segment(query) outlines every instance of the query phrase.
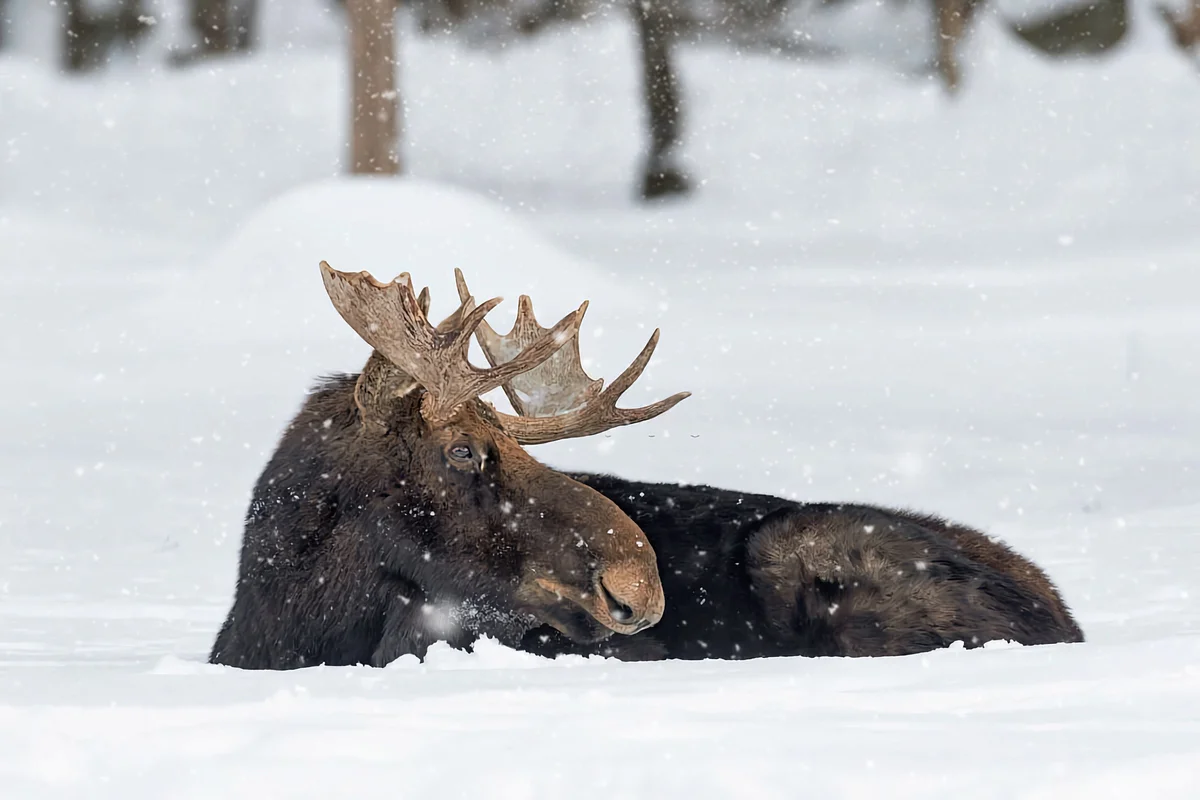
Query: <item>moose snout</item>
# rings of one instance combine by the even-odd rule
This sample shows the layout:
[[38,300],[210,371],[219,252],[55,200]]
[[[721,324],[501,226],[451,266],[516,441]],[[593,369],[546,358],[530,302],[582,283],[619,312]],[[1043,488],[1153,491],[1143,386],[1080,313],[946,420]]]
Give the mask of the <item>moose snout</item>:
[[570,534],[559,539],[565,544],[554,559],[549,561],[532,560],[530,599],[534,607],[541,606],[547,622],[574,639],[578,635],[606,635],[594,628],[585,634],[565,629],[563,620],[557,618],[562,601],[574,605],[602,627],[619,634],[631,635],[657,624],[664,613],[665,601],[655,553],[643,530],[614,503],[595,490],[564,475],[547,471],[545,489],[539,496],[570,499],[558,506],[557,526]]
[[597,577],[594,589],[599,613],[594,614],[601,622],[618,633],[633,634],[655,625],[662,617],[665,601],[659,577],[653,563],[637,562],[624,562],[605,568]]

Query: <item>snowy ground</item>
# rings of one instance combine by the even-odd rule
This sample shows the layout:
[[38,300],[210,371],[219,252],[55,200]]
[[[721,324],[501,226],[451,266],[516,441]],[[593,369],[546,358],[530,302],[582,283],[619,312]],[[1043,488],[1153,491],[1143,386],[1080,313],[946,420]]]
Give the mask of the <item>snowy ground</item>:
[[[1177,56],[1140,7],[1133,43],[1107,60],[1053,65],[1014,47],[990,18],[972,41],[968,92],[953,106],[932,86],[874,63],[806,65],[697,48],[682,58],[690,108],[686,159],[705,183],[694,199],[646,209],[629,202],[641,142],[630,29],[618,20],[504,53],[469,52],[444,41],[405,42],[406,155],[416,180],[379,185],[333,181],[341,151],[345,75],[332,24],[276,32],[265,56],[173,73],[117,65],[107,74],[66,82],[33,57],[34,31],[0,69],[0,537],[0,780],[5,798],[343,797],[366,791],[409,797],[1040,797],[1200,797],[1200,217],[1200,73]],[[688,388],[695,395],[659,420],[597,439],[538,448],[548,463],[658,479],[693,480],[818,500],[855,499],[935,510],[994,531],[1047,567],[1076,611],[1090,641],[1079,646],[948,651],[890,660],[767,660],[745,663],[550,663],[494,647],[380,669],[317,669],[285,674],[243,674],[202,664],[231,596],[242,514],[255,476],[315,375],[360,367],[366,350],[328,306],[315,269],[318,260],[388,276],[407,268],[434,290],[435,311],[451,306],[452,266],[463,266],[477,295],[504,294],[500,320],[528,290],[546,318],[592,298],[583,348],[599,374],[616,375],[657,325],[663,342],[632,403]]]

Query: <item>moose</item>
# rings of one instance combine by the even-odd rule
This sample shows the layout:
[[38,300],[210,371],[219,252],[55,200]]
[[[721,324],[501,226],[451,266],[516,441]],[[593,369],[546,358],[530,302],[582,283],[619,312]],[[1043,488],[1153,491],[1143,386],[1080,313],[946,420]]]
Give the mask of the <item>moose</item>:
[[[548,329],[537,323],[530,298],[522,295],[511,333],[499,336],[484,319],[500,298],[476,304],[460,271],[455,271],[461,305],[436,327],[428,321],[429,289],[417,294],[407,272],[385,285],[366,272],[344,274],[321,262],[323,282],[336,310],[373,350],[360,374],[327,377],[316,386],[287,428],[255,486],[246,518],[233,604],[211,650],[210,662],[245,668],[286,669],[321,664],[383,666],[408,653],[422,658],[435,640],[466,649],[482,635],[540,655],[599,654],[627,660],[912,654],[960,642],[971,648],[999,638],[1029,644],[1083,641],[1083,634],[1050,579],[1033,563],[981,532],[933,517],[869,506],[803,503],[709,487],[641,483],[607,475],[559,472],[536,461],[523,447],[594,434],[658,417],[689,396],[685,391],[640,408],[622,409],[615,404],[641,375],[658,345],[659,331],[610,386],[588,376],[581,364],[578,336],[587,302]],[[481,395],[501,387],[516,414],[500,412]],[[473,335],[491,366],[480,369],[467,359]]]
[[548,624],[574,641],[595,641],[603,631],[633,634],[659,621],[665,604],[653,549],[631,519],[600,493],[536,462],[521,446],[594,433],[656,417],[686,397],[683,393],[640,409],[616,409],[616,400],[641,374],[657,343],[657,331],[638,358],[607,390],[580,399],[549,390],[539,393],[547,407],[569,404],[572,412],[545,418],[511,416],[495,410],[477,398],[501,384],[524,385],[532,372],[549,386],[562,361],[551,357],[577,334],[586,303],[532,343],[491,369],[479,370],[466,358],[472,333],[500,298],[476,306],[470,300],[435,328],[428,322],[429,294],[415,295],[407,272],[385,285],[365,274],[340,273],[321,262],[324,284],[339,313],[374,350],[360,375],[334,377],[319,386],[290,425],[257,484],[247,516],[234,604],[210,654],[213,662],[252,668],[286,668],[317,664],[386,664],[409,652],[421,656],[434,640],[466,645],[482,634],[512,642],[536,623]]
[[[902,655],[947,646],[958,640],[972,648],[1002,638],[1029,644],[1083,641],[1083,635],[1053,584],[1042,570],[1007,546],[974,529],[935,517],[899,510],[847,504],[809,504],[706,486],[644,483],[601,474],[569,473],[570,477],[601,492],[637,523],[656,550],[666,603],[662,620],[650,631],[595,643],[574,642],[545,627],[528,632],[520,648],[546,655],[595,653],[628,660],[725,658],[732,659],[779,655]],[[501,337],[483,320],[475,336],[488,362],[496,366],[551,332],[537,324],[528,298],[523,296],[512,332]],[[573,350],[560,354],[552,384],[558,392],[585,398],[602,387],[582,370],[576,339]],[[543,417],[562,411],[554,407],[531,408],[527,398],[544,385],[539,375],[502,385],[513,408],[522,416]],[[474,303],[461,272],[455,272],[461,302]]]

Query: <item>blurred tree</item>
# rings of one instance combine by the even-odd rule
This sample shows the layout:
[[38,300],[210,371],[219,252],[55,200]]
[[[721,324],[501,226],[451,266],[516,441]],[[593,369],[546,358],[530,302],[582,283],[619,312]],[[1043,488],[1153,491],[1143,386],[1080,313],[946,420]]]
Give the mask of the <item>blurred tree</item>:
[[[1124,39],[1128,25],[1127,0],[1043,0],[1037,10],[1016,20],[1003,16],[1004,24],[1019,38],[1034,49],[1052,56],[1077,55],[1098,55],[1108,52]],[[930,0],[935,22],[935,59],[932,65],[946,90],[953,95],[958,90],[962,77],[959,49],[969,33],[973,20],[990,0]],[[822,6],[836,6],[852,0],[817,0]],[[894,0],[901,5],[910,0]]]
[[120,0],[115,5],[99,11],[90,9],[84,0],[65,0],[66,23],[64,27],[64,65],[67,70],[75,72],[93,69],[105,63],[112,48],[119,45],[134,46],[137,40],[150,26],[152,19],[143,13],[142,0]]
[[936,47],[937,52],[935,66],[946,90],[952,94],[958,90],[961,77],[961,71],[958,58],[958,48],[961,40],[965,37],[975,13],[986,0],[934,0],[934,10],[937,30]]
[[1051,55],[1091,55],[1105,52],[1120,42],[1126,34],[1128,13],[1126,0],[1097,0],[1081,6],[1067,9],[1032,22],[1017,21],[1009,23],[1014,33],[1036,49]]
[[8,24],[9,21],[7,15],[7,0],[0,0],[0,49],[4,48],[6,41],[6,36]]
[[[688,192],[692,183],[678,159],[683,137],[684,98],[673,53],[678,40],[716,39],[740,49],[759,49],[801,58],[831,58],[838,49],[814,43],[788,18],[789,11],[806,0],[632,0],[628,5],[637,29],[638,54],[648,145],[641,172],[641,196],[647,199]],[[351,16],[355,57],[372,66],[356,68],[352,154],[353,172],[400,171],[395,149],[399,126],[394,89],[395,59],[383,60],[394,48],[394,29],[385,8],[398,0],[328,0],[346,6]],[[509,34],[532,35],[555,25],[578,23],[596,14],[613,0],[404,0],[423,31],[456,31],[468,40],[494,47],[506,47]],[[1030,47],[1052,56],[1101,55],[1113,49],[1125,38],[1128,27],[1128,0],[1041,0],[1034,11],[1015,21],[1005,18],[1006,26]],[[972,22],[990,0],[917,0],[934,12],[936,60],[930,65],[949,93],[955,93],[962,80],[961,44],[969,34]],[[1199,11],[1186,21],[1168,15],[1178,40],[1193,42],[1200,37]],[[368,14],[386,27],[386,34],[363,27]],[[875,4],[880,0],[815,0],[820,5],[859,2]],[[375,39],[386,35],[386,47]],[[1174,0],[1199,5],[1200,0]]]
[[395,29],[396,0],[346,0],[351,42],[352,108],[350,155],[350,171],[355,174],[397,174],[401,166],[398,152],[399,118],[396,85]]
[[1191,0],[1189,9],[1178,14],[1173,13],[1170,9],[1163,5],[1158,6],[1158,10],[1168,25],[1178,46],[1187,51],[1200,45],[1200,0]]
[[195,36],[190,48],[172,53],[172,61],[177,64],[185,63],[204,57],[234,52],[246,52],[252,49],[254,42],[255,21],[257,13],[257,0],[191,0],[190,26]]

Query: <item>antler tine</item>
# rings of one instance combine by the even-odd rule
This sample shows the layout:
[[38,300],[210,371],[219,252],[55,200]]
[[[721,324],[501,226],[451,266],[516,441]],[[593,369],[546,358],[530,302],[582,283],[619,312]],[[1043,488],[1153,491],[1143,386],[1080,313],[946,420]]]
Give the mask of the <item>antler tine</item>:
[[467,354],[470,338],[488,312],[502,301],[496,297],[476,307],[470,296],[451,317],[435,328],[427,320],[428,292],[423,290],[420,299],[415,295],[410,276],[406,272],[387,284],[379,283],[367,271],[354,274],[337,271],[322,260],[321,269],[324,283],[335,308],[360,336],[386,358],[420,383],[427,390],[421,408],[423,416],[433,425],[447,423],[463,404],[533,368],[553,355],[577,333],[580,317],[579,311],[568,314],[543,337],[503,364],[491,369],[479,369],[468,362]]
[[635,359],[601,395],[599,401],[613,414],[621,418],[620,425],[627,425],[645,421],[664,413],[689,396],[691,392],[681,392],[649,405],[635,409],[617,409],[614,404],[639,378],[652,357],[660,337],[660,330],[656,329],[643,349]]
[[[514,409],[523,416],[536,417],[553,415],[573,409],[599,393],[604,381],[591,379],[580,366],[578,328],[576,324],[569,348],[564,347],[538,366],[501,385]],[[551,332],[539,325],[534,314],[531,298],[521,295],[513,328],[504,336],[497,334],[486,321],[476,329],[476,337],[489,363],[494,366],[506,363],[522,350]],[[455,269],[457,291],[465,304],[471,295],[461,270]],[[585,300],[577,311],[580,326],[589,304]]]
[[[583,307],[565,316],[550,329],[543,329],[544,333],[521,349],[511,358],[495,364],[493,368],[486,370],[477,370],[481,376],[487,376],[487,387],[478,394],[511,382],[524,374],[537,369],[556,354],[564,345],[576,338],[582,319]],[[466,312],[462,324],[455,332],[456,343],[465,361],[471,335],[479,329],[486,314],[499,303],[501,299],[497,298]],[[469,296],[463,305],[464,310],[474,304],[474,298]]]
[[[473,297],[468,289],[461,269],[455,267],[455,275],[456,287],[461,301],[464,305],[473,304]],[[476,338],[482,345],[484,341],[494,342],[499,341],[500,337],[485,319],[476,329]],[[497,365],[492,356],[491,351],[485,347],[484,353],[492,367]],[[518,314],[519,316],[524,295],[518,303]]]
[[502,298],[492,298],[477,306],[472,296],[468,296],[456,311],[434,330],[439,339],[439,349],[454,355],[452,363],[462,365],[465,375],[454,381],[446,381],[444,390],[434,391],[426,384],[427,397],[422,406],[423,415],[432,422],[447,422],[467,400],[481,395],[518,377],[521,373],[532,370],[555,354],[576,332],[581,320],[578,312],[566,315],[542,338],[525,348],[512,359],[490,369],[482,370],[470,364],[468,358],[470,337],[482,325],[487,314],[502,302]]
[[[603,379],[591,379],[581,366],[577,328],[570,349],[564,348],[539,366],[502,385],[519,417],[495,412],[506,431],[522,444],[536,444],[595,434],[616,427],[646,421],[664,413],[691,394],[683,392],[644,407],[633,409],[617,409],[615,403],[642,374],[658,343],[660,333],[657,329],[637,357],[607,389],[603,389]],[[503,363],[524,344],[545,333],[534,317],[531,299],[523,295],[511,333],[501,336],[489,327],[476,329],[476,337],[489,362],[494,365]],[[456,282],[460,297],[466,303],[471,296],[460,270],[456,270]],[[589,305],[586,301],[579,309],[580,319]]]
[[[504,340],[512,337],[519,331],[524,332],[527,339],[531,342],[549,329],[540,328],[533,313],[532,302],[527,294],[519,297],[517,314],[513,329],[505,338],[501,336],[484,320],[476,330],[476,335],[490,364],[495,366],[507,359],[496,360],[497,356],[505,354]],[[456,285],[460,299],[465,304],[473,303],[473,299],[461,270],[456,267],[455,272]],[[581,318],[588,305],[585,300],[579,313]]]
[[569,413],[546,417],[513,416],[496,412],[505,431],[523,445],[541,444],[569,438],[583,437],[604,432],[613,428],[640,423],[661,415],[689,396],[691,392],[681,392],[646,406],[633,409],[621,409],[616,407],[617,400],[641,375],[657,344],[659,333],[657,329],[637,358],[621,374],[616,381],[592,400]]
[[649,340],[637,357],[613,382],[603,393],[603,395],[611,395],[614,403],[639,378],[647,365],[655,350],[660,337],[660,329],[656,328]]
[[[372,344],[368,336],[374,333],[377,326],[376,318],[384,310],[381,306],[391,306],[399,317],[402,296],[406,290],[411,295],[411,276],[406,272],[400,274],[389,283],[381,283],[366,271],[355,274],[341,272],[334,269],[322,260],[320,266],[325,287],[335,308],[343,318],[359,335]],[[364,302],[371,293],[377,296],[377,300],[371,303]]]

